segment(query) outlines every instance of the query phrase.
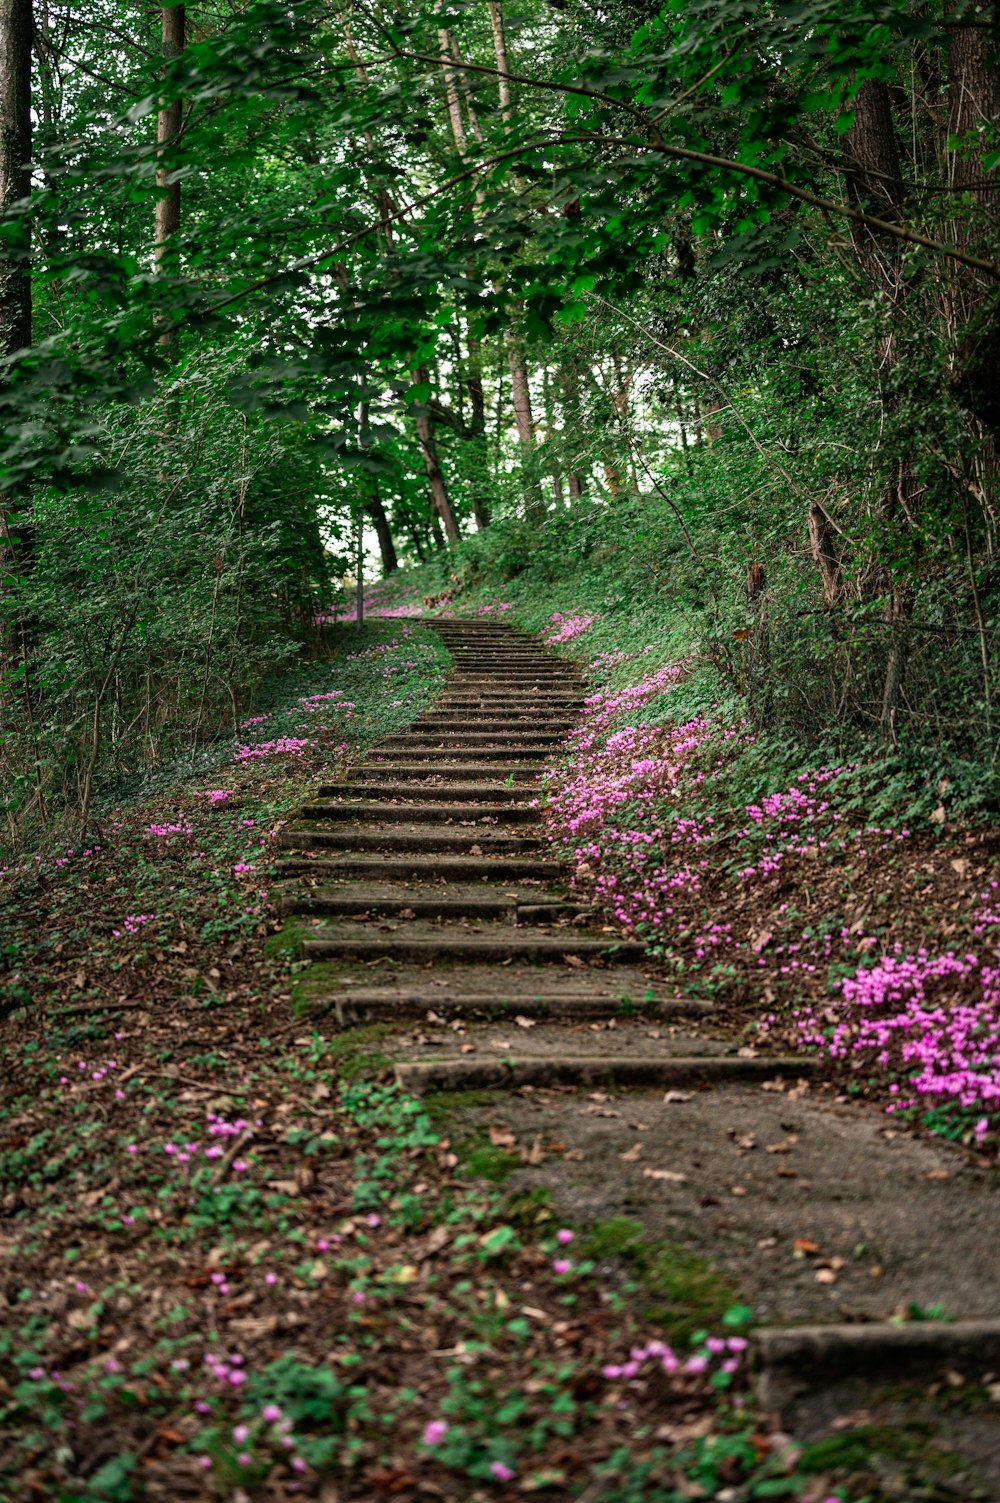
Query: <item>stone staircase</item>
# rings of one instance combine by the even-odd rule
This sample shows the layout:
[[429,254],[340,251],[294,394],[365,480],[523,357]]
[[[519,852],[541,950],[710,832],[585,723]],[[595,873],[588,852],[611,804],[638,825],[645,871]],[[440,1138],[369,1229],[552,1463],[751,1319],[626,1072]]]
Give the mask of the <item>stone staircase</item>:
[[[584,688],[578,668],[524,633],[492,621],[429,621],[452,655],[452,669],[443,696],[403,733],[388,737],[348,781],[325,784],[282,834],[283,911],[296,926],[303,958],[314,963],[300,985],[311,1009],[333,1012],[343,1024],[408,1019],[461,1020],[466,1053],[427,1061],[401,1045],[397,1075],[411,1090],[548,1079],[583,1084],[602,1080],[641,1083],[775,1074],[783,1062],[745,1059],[725,1045],[673,1033],[654,1046],[647,1020],[697,1019],[712,1011],[708,1003],[676,996],[653,977],[642,944],[620,932],[599,910],[574,898],[540,828],[540,774],[560,759],[561,747],[583,704]],[[519,1020],[523,1030],[502,1058],[477,1056],[476,1025],[488,1030],[504,1019]],[[579,1047],[579,1027],[615,1019],[599,1054]],[[533,1020],[570,1026],[528,1032]]]

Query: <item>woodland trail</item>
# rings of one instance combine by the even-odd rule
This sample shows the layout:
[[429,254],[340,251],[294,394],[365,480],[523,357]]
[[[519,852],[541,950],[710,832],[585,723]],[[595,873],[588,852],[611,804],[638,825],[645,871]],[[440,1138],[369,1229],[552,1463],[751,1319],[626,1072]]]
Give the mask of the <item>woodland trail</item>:
[[[893,1132],[877,1112],[850,1102],[814,1073],[812,1059],[759,1054],[713,1024],[711,1003],[687,999],[658,979],[642,948],[571,891],[540,830],[538,775],[554,761],[584,697],[579,671],[526,634],[494,623],[430,620],[454,658],[445,693],[407,731],[382,742],[348,781],[324,785],[283,834],[286,924],[307,962],[299,996],[341,1026],[375,1025],[398,1082],[413,1094],[454,1093],[455,1131],[482,1131],[485,1111],[491,1140],[521,1153],[513,1186],[548,1190],[562,1216],[633,1230],[624,1237],[679,1246],[712,1263],[773,1330],[761,1339],[768,1402],[796,1402],[785,1416],[816,1436],[844,1408],[893,1424],[914,1419],[936,1431],[941,1416],[878,1393],[876,1382],[962,1373],[993,1384],[1000,1375],[999,1277],[991,1250],[1000,1238],[1000,1199],[988,1177],[947,1145]],[[999,1487],[995,1420],[969,1415],[946,1424],[948,1440]],[[887,1321],[908,1309],[949,1315],[905,1326]]]
[[517,1020],[575,1025],[618,1019],[614,1033],[603,1032],[601,1053],[565,1046],[565,1034],[550,1026],[524,1032],[512,1056],[484,1061],[469,1046],[428,1063],[402,1059],[395,1070],[400,1083],[415,1091],[477,1088],[502,1084],[660,1084],[722,1072],[759,1077],[764,1064],[728,1054],[687,1034],[674,1033],[651,1050],[644,1029],[637,1033],[620,1015],[636,1011],[661,1019],[696,1018],[710,1013],[712,1004],[667,997],[648,973],[643,946],[602,921],[597,909],[572,899],[539,831],[538,776],[557,754],[584,696],[578,670],[519,632],[490,624],[453,621],[434,623],[456,661],[444,696],[404,733],[385,740],[350,782],[323,785],[280,841],[291,853],[279,870],[295,880],[283,901],[284,911],[303,924],[302,954],[316,964],[303,985],[313,1010],[328,1007],[340,1021],[371,1022],[426,1014],[491,1028]]

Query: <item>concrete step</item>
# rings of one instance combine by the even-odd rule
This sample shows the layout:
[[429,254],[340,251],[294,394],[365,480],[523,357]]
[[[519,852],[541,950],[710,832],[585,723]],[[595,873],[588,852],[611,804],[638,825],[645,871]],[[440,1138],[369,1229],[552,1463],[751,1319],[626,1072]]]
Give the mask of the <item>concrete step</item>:
[[[530,746],[508,747],[494,744],[467,743],[447,748],[434,744],[412,743],[404,740],[401,745],[394,742],[383,742],[380,747],[372,748],[368,754],[375,760],[382,751],[387,759],[399,762],[456,762],[473,757],[482,764],[517,764],[525,770],[532,768],[538,772],[551,760],[558,748],[538,748]],[[489,774],[495,777],[495,769]]]
[[477,845],[483,855],[531,854],[541,849],[542,841],[536,838],[488,832],[479,827],[466,830],[428,825],[394,824],[355,826],[333,830],[323,828],[296,826],[286,827],[278,837],[279,848],[296,850],[329,850],[387,852],[469,852]]
[[497,821],[506,824],[537,824],[541,816],[536,809],[514,805],[498,805],[488,810],[479,805],[437,802],[426,803],[349,800],[337,803],[316,801],[303,805],[299,812],[299,818],[314,820],[344,820],[386,822],[470,823],[483,828],[486,834]]
[[[488,729],[451,730],[436,732],[424,732],[421,727],[416,726],[409,730],[386,738],[380,744],[385,747],[408,746],[438,746],[443,745],[460,747],[477,744],[486,749],[498,749],[497,732],[492,732]],[[550,732],[510,731],[504,734],[503,750],[511,750],[554,747],[559,745],[565,737],[561,734]]]
[[537,790],[540,771],[537,762],[495,764],[475,762],[411,761],[409,755],[402,761],[392,762],[391,753],[386,752],[384,761],[375,761],[357,769],[370,777],[384,773],[394,778],[433,779],[439,782],[456,782],[481,777],[485,784],[494,784],[499,774],[505,774],[514,779],[513,788]]
[[418,920],[401,923],[390,931],[386,925],[346,924],[325,926],[303,940],[302,953],[305,959],[333,958],[365,960],[384,959],[403,964],[480,964],[567,965],[567,955],[584,962],[598,960],[606,964],[640,962],[645,956],[644,946],[636,941],[586,935],[573,928],[557,934],[544,929],[491,923],[478,934],[457,925],[435,926]]
[[803,1058],[717,1056],[612,1057],[569,1055],[503,1060],[469,1057],[400,1063],[394,1069],[398,1083],[417,1096],[433,1091],[559,1086],[592,1087],[653,1087],[720,1084],[729,1081],[761,1081],[779,1078],[794,1080],[815,1076],[819,1061]]
[[319,798],[363,799],[372,797],[417,802],[435,797],[439,800],[462,802],[474,801],[478,813],[493,806],[526,804],[539,796],[531,786],[510,786],[495,781],[480,783],[442,782],[433,775],[424,782],[384,781],[369,778],[358,781],[321,784],[318,790]]
[[545,731],[561,739],[574,723],[573,718],[544,711],[512,707],[502,715],[493,709],[469,707],[465,712],[457,713],[423,715],[410,726],[413,731],[440,732],[445,733],[464,730],[502,735],[509,731],[516,733]]
[[477,922],[540,925],[581,917],[593,919],[593,909],[556,898],[543,898],[532,888],[503,891],[499,884],[445,883],[416,888],[412,884],[376,883],[347,883],[319,886],[301,879],[288,885],[279,897],[283,913],[306,915],[325,915],[356,918],[405,915],[404,921],[470,919]]
[[490,854],[479,856],[439,853],[432,855],[415,851],[389,854],[359,852],[337,858],[310,857],[282,858],[276,864],[278,875],[286,877],[309,875],[321,879],[361,878],[368,880],[425,880],[501,882],[530,880],[555,881],[564,872],[561,862],[538,856],[513,856]]
[[[434,1015],[443,1019],[492,1019],[498,1022],[522,1017],[527,1019],[577,1022],[608,1019],[617,1016],[628,1003],[610,993],[560,992],[504,997],[488,991],[462,990],[443,992],[430,986],[396,986],[389,988],[353,988],[337,994],[316,993],[309,1003],[310,1015],[333,1011],[342,1025],[359,1022]],[[711,1003],[655,1000],[642,1003],[637,1012],[644,1017],[666,1020],[709,1016]]]

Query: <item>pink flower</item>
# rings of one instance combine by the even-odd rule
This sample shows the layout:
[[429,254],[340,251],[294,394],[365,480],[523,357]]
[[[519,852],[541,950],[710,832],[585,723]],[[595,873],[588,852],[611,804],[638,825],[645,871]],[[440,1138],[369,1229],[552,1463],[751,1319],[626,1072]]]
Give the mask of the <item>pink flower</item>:
[[268,1404],[261,1411],[262,1418],[268,1423],[277,1423],[283,1418],[282,1411],[279,1406],[272,1404]]
[[567,1274],[570,1270],[572,1265],[568,1259],[554,1259],[552,1266],[555,1273],[560,1276]]
[[556,1239],[559,1244],[564,1246],[570,1244],[574,1239],[574,1232],[567,1228],[560,1228],[556,1234]]
[[423,1444],[429,1447],[435,1446],[443,1440],[448,1431],[449,1427],[446,1421],[439,1419],[428,1422],[425,1426],[422,1438]]
[[491,1462],[490,1470],[493,1476],[497,1479],[504,1482],[512,1480],[516,1475],[515,1471],[500,1461]]

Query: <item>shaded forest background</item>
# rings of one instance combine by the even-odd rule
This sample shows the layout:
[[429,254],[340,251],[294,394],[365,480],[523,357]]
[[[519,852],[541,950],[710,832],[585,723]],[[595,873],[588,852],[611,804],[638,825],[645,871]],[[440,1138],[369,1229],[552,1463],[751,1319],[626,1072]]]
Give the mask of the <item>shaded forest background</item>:
[[993,9],[975,5],[714,0],[667,4],[470,0],[409,8],[388,3],[201,4],[154,11],[112,0],[85,7],[0,0],[0,486],[2,490],[0,755],[7,840],[16,845],[67,826],[84,835],[102,797],[238,728],[263,680],[320,643],[364,526],[386,572],[421,564],[429,589],[502,592],[518,579],[589,608],[640,614],[715,669],[717,690],[767,737],[837,757],[872,756],[912,790],[954,784],[966,806],[997,810],[1000,599],[998,241],[998,36]]

